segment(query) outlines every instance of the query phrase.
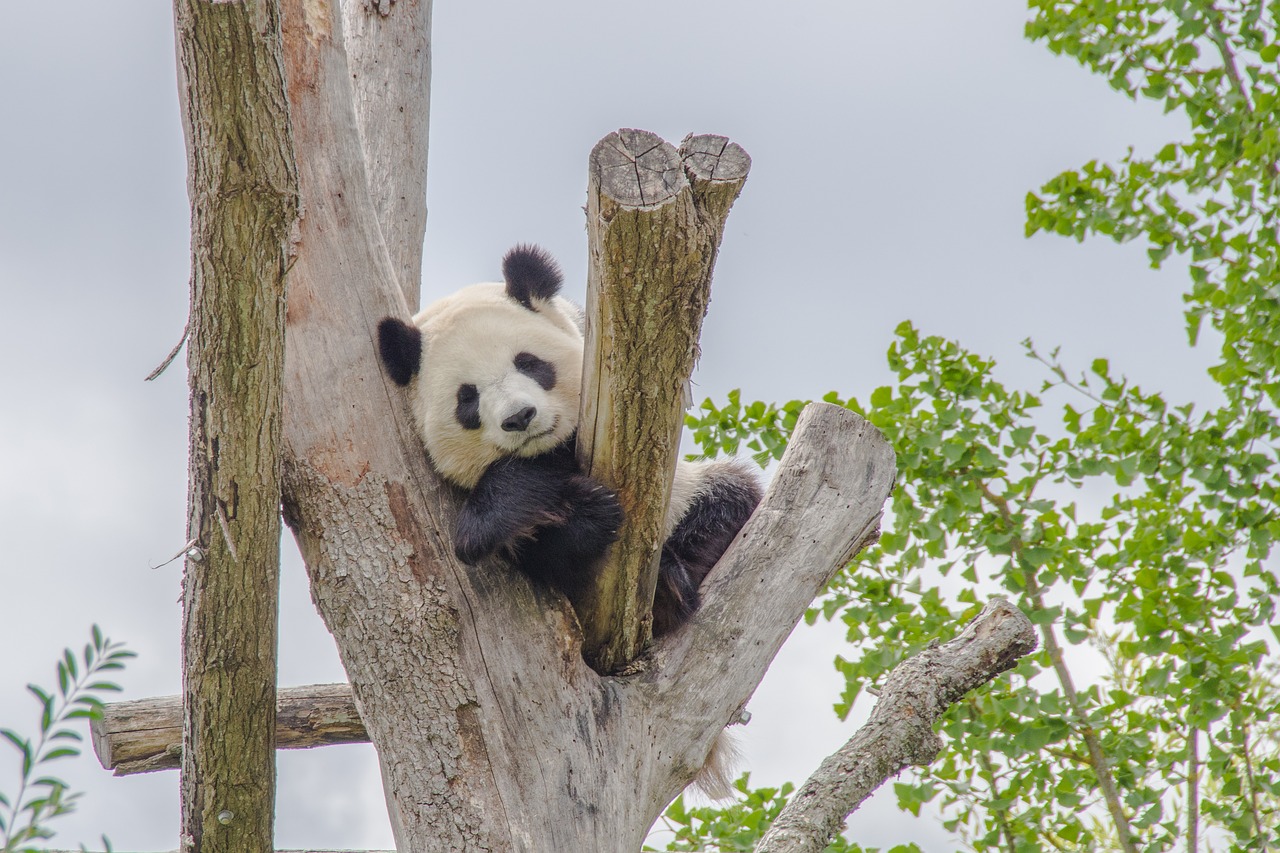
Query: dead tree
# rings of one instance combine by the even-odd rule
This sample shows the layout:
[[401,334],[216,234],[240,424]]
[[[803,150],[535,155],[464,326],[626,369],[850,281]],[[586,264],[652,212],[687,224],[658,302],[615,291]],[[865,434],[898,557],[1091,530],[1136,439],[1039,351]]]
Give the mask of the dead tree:
[[[654,819],[699,769],[720,729],[736,718],[784,640],[831,575],[875,536],[894,475],[894,456],[875,428],[845,409],[818,403],[804,412],[763,502],[703,587],[704,605],[685,628],[649,644],[658,520],[665,511],[678,439],[682,390],[697,354],[698,331],[725,218],[747,175],[746,152],[719,136],[689,137],[678,149],[643,131],[621,131],[602,140],[590,156],[590,312],[580,461],[621,492],[629,523],[593,595],[573,606],[495,561],[473,568],[456,561],[451,544],[456,497],[430,469],[399,389],[381,374],[373,331],[383,315],[407,316],[418,301],[418,265],[424,210],[429,0],[251,0],[193,5],[210,22],[181,57],[186,75],[217,74],[199,63],[236,64],[264,90],[250,110],[227,90],[186,86],[188,116],[227,107],[233,133],[189,136],[193,159],[227,163],[235,182],[208,185],[193,164],[192,198],[263,194],[263,163],[225,152],[256,151],[268,128],[288,128],[287,143],[273,146],[298,190],[286,279],[280,497],[306,562],[314,601],[337,642],[359,718],[378,751],[393,829],[400,851],[637,850]],[[216,484],[193,528],[193,563],[222,547],[229,558],[196,576],[234,583],[241,523],[230,485]],[[184,850],[242,849],[219,826],[234,826],[241,813],[217,808],[217,787],[200,787],[198,774],[183,811],[196,807],[204,823],[183,836]],[[267,233],[267,262],[233,304],[281,304],[268,285],[283,268],[280,230]],[[194,752],[192,708],[229,702],[226,685],[212,681],[187,698],[183,762],[227,762],[227,754]],[[256,697],[238,721],[261,734],[274,730],[273,710]],[[196,228],[194,257],[227,255],[226,235]],[[238,405],[236,385],[216,389],[201,405],[216,413]],[[113,757],[127,752],[117,733],[100,726],[95,742]],[[984,678],[1006,669],[1013,657],[985,654]],[[186,666],[236,668],[214,650]],[[195,629],[196,637],[224,629],[217,621]],[[137,766],[154,770],[166,762],[142,756]],[[270,753],[272,740],[257,739],[254,754]],[[259,830],[252,849],[269,846],[269,833]],[[279,328],[265,324],[264,352]],[[846,806],[836,797],[824,821]]]

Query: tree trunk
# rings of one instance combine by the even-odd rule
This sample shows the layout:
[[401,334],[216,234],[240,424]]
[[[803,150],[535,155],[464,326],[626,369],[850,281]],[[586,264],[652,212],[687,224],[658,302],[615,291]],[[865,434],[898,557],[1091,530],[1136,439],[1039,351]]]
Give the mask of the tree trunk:
[[280,53],[279,7],[271,0],[220,4],[177,0],[176,9],[181,103],[187,140],[192,221],[192,289],[189,350],[191,401],[190,434],[189,549],[184,578],[184,736],[182,768],[182,850],[246,852],[271,850],[275,776],[276,628],[280,525],[280,448],[285,282],[289,234],[296,221],[297,190]]
[[[407,316],[417,293],[413,254],[422,204],[425,115],[426,0],[349,0],[342,8],[324,0],[285,0],[279,50],[272,8],[246,3],[204,3],[178,12],[185,68],[209,59],[228,76],[188,74],[183,86],[221,85],[189,101],[226,107],[231,125],[208,131],[194,109],[189,120],[197,247],[229,245],[241,272],[225,277],[248,289],[228,303],[210,303],[193,312],[193,376],[203,383],[206,323],[225,323],[215,341],[241,345],[210,374],[213,391],[193,384],[193,537],[199,549],[186,596],[192,635],[215,643],[214,661],[188,660],[193,679],[215,676],[223,707],[194,711],[183,761],[191,765],[199,823],[185,846],[243,837],[228,850],[269,850],[270,823],[248,835],[248,805],[225,798],[221,779],[210,777],[200,743],[216,732],[224,756],[241,762],[243,798],[269,810],[271,773],[247,757],[271,753],[274,699],[261,680],[241,686],[248,656],[274,646],[274,624],[260,608],[274,593],[236,574],[228,588],[202,585],[263,561],[244,527],[276,506],[273,485],[222,477],[245,447],[249,467],[269,478],[275,472],[272,350],[291,214],[290,120],[302,214],[288,278],[283,403],[283,506],[308,565],[314,599],[337,644],[370,738],[378,749],[397,846],[401,851],[635,850],[660,811],[701,766],[720,729],[738,714],[786,636],[832,573],[874,534],[893,479],[893,456],[877,432],[845,409],[818,404],[806,411],[760,509],[704,586],[704,606],[688,625],[647,650],[624,677],[600,676],[585,664],[575,614],[562,598],[496,562],[468,568],[453,558],[454,495],[430,470],[400,389],[382,375],[375,353],[374,328],[383,315]],[[736,190],[697,178],[712,154],[703,139],[690,151],[684,167],[694,174],[692,207],[718,218],[683,265],[692,280],[709,277],[720,225]],[[199,618],[201,604],[226,597],[254,624],[232,630]],[[220,37],[196,29],[206,17],[222,28],[239,27],[256,52],[210,51]],[[258,226],[242,246],[203,230],[207,209],[214,223],[250,221]],[[248,697],[252,708],[204,728],[234,695]],[[233,417],[232,399],[263,404],[235,415],[235,440],[212,430]],[[696,327],[706,296],[677,312]],[[196,293],[213,280],[197,250]],[[679,330],[689,360],[696,351],[696,329]],[[288,112],[277,89],[281,61],[287,82]],[[663,400],[663,417],[679,420],[675,403]],[[286,216],[259,212],[261,199]],[[615,333],[631,335],[638,327],[623,322]]]

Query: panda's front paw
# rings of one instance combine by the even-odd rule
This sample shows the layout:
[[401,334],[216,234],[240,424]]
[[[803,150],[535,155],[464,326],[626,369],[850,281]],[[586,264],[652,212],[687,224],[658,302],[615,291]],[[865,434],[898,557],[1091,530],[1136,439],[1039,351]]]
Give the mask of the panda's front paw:
[[573,510],[572,522],[576,534],[581,537],[588,550],[602,552],[617,539],[625,516],[617,493],[595,480],[584,475],[578,475],[570,479],[568,501]]

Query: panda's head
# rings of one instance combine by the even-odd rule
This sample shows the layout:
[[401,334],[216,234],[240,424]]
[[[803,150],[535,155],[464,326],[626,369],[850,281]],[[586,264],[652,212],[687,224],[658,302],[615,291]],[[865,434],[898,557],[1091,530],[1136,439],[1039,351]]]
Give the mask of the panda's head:
[[533,246],[517,246],[506,255],[503,264],[504,283],[474,284],[434,303],[415,315],[412,324],[386,317],[378,326],[380,355],[389,376],[399,385],[407,386],[420,435],[433,462],[444,477],[469,489],[491,463],[505,456],[534,456],[550,450],[567,440],[578,427],[583,341],[577,307],[557,296],[562,278],[558,265],[545,251]]

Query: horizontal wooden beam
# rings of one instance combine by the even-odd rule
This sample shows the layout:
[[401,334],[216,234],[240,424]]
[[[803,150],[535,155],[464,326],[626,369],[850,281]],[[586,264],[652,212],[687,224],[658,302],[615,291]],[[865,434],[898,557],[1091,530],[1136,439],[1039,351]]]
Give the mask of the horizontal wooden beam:
[[[179,768],[182,750],[182,710],[180,696],[169,696],[104,705],[101,718],[91,722],[92,744],[102,766],[117,776]],[[368,742],[369,738],[348,684],[326,684],[282,689],[277,693],[277,749],[293,749],[336,744]]]

